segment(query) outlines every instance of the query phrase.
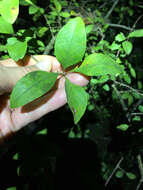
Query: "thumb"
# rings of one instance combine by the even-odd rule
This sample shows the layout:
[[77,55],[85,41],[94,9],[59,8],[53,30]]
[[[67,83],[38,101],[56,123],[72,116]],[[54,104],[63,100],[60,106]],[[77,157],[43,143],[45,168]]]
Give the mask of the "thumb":
[[18,80],[27,74],[27,73],[38,70],[44,70],[48,72],[50,72],[52,68],[52,61],[50,59],[46,60],[46,59],[34,65],[28,66],[20,66],[10,67],[2,66],[4,65],[0,64],[0,94],[3,94],[7,92],[11,92],[12,89]]

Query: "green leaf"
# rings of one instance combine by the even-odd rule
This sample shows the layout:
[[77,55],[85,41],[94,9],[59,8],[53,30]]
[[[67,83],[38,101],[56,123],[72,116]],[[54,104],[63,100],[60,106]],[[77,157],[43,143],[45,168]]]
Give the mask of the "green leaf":
[[117,171],[115,175],[117,178],[122,178],[124,174],[124,172],[122,171]]
[[113,42],[110,47],[110,49],[114,51],[115,50],[120,50],[118,49],[122,46],[121,45],[114,42]]
[[141,117],[139,116],[134,116],[132,119],[132,121],[141,121]]
[[115,40],[119,42],[121,42],[125,40],[126,38],[122,32],[120,33],[115,36]]
[[130,172],[126,172],[127,177],[131,180],[132,180],[136,179],[136,175]]
[[65,89],[67,97],[68,104],[73,114],[74,119],[74,123],[77,124],[85,112],[87,106],[88,100],[88,95],[84,89],[83,87],[76,85],[72,83],[67,79],[66,80],[65,85]]
[[128,53],[128,56],[131,52],[133,47],[132,43],[128,41],[124,41],[122,44],[123,48],[127,55]]
[[0,33],[9,34],[13,34],[14,32],[13,27],[10,23],[6,22],[0,15]]
[[70,14],[67,12],[62,12],[61,11],[60,16],[66,18],[70,17]]
[[86,47],[86,35],[85,26],[83,21],[80,17],[76,17],[76,18],[70,20],[59,32],[56,38],[55,45],[55,49],[54,53],[56,56],[58,60],[62,65],[65,69],[66,68],[72,65],[76,64],[81,61],[84,55]]
[[143,112],[143,106],[141,105],[139,105],[138,108],[139,111],[142,112]]
[[59,14],[61,11],[62,7],[59,1],[57,0],[55,0],[53,1],[56,8],[56,10]]
[[89,24],[91,25],[86,26],[86,33],[89,34],[93,29],[94,25],[93,24]]
[[102,54],[103,53],[96,53],[92,54],[87,57],[79,68],[78,67],[72,70],[72,72],[79,72],[88,76],[100,76],[110,74],[108,75],[116,76],[123,72],[123,68],[118,64],[117,64],[115,60],[110,57],[110,56]]
[[14,108],[22,106],[38,98],[47,92],[52,88],[56,81],[58,74],[54,73],[49,73],[45,71],[33,71],[35,72],[31,72],[26,75],[18,81],[13,89],[12,93],[10,97],[10,104],[11,108]]
[[7,188],[6,190],[16,190],[16,187],[9,187],[11,188]]
[[29,8],[29,13],[30,15],[34,14],[39,11],[39,7],[31,5]]
[[136,30],[132,32],[128,35],[128,38],[139,37],[143,37],[143,29],[138,29],[140,30]]
[[123,131],[126,131],[129,127],[129,125],[125,124],[120,124],[122,125],[118,125],[117,128]]
[[23,42],[18,40],[14,37],[10,38],[8,38],[6,46],[7,48],[7,50],[10,56],[13,60],[18,61],[18,60],[23,58],[24,57],[27,50],[27,41],[25,41]]
[[0,3],[0,13],[2,16],[8,23],[13,24],[17,18],[19,11],[19,0],[2,0]]
[[103,87],[103,88],[105,91],[109,91],[110,89],[109,85],[107,84],[106,83]]
[[128,83],[129,84],[131,84],[132,80],[131,82],[131,77],[127,74],[129,73],[124,72],[123,77],[124,81]]

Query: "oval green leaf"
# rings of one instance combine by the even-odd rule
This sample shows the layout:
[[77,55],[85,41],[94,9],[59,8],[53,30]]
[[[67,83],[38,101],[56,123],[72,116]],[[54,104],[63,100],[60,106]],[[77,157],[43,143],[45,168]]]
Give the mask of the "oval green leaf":
[[128,41],[124,41],[122,44],[123,48],[127,55],[129,55],[131,52],[133,47],[132,43]]
[[13,27],[10,23],[6,22],[0,15],[0,33],[9,34],[13,34],[14,32]]
[[74,119],[74,123],[77,124],[85,112],[87,106],[88,100],[88,95],[84,89],[83,88],[83,87],[76,85],[72,83],[67,79],[66,80],[65,84],[65,88],[68,104],[73,114]]
[[38,98],[43,95],[51,89],[55,83],[57,78],[58,74],[54,73],[49,73],[45,71],[33,71],[35,72],[31,72],[26,75],[18,81],[13,89],[12,93],[10,97],[10,107],[13,108],[19,107],[24,105]]
[[132,32],[128,35],[128,38],[139,37],[143,37],[143,29],[140,29],[136,30]]
[[19,11],[19,0],[2,0],[0,3],[0,13],[2,16],[8,23],[13,24],[17,18]]
[[25,41],[23,42],[18,40],[14,37],[10,38],[8,38],[6,46],[7,48],[7,50],[10,56],[13,60],[18,61],[18,60],[23,58],[25,56],[27,49],[27,41]]
[[93,54],[92,54],[87,57],[79,68],[78,67],[72,70],[72,72],[78,72],[84,74],[88,76],[100,76],[109,74],[109,75],[113,76],[117,76],[123,72],[123,68],[113,59],[110,56],[102,54],[103,53],[95,53]]
[[126,131],[129,127],[129,125],[125,124],[120,124],[122,125],[118,125],[117,128],[123,131]]
[[81,61],[84,55],[86,47],[86,35],[85,26],[83,21],[80,17],[76,17],[76,18],[70,20],[59,32],[56,38],[55,44],[55,48],[54,53],[59,62],[61,63],[64,68],[66,68],[72,65],[76,64]]
[[125,40],[126,39],[125,35],[121,32],[115,36],[115,40],[119,42],[121,42]]

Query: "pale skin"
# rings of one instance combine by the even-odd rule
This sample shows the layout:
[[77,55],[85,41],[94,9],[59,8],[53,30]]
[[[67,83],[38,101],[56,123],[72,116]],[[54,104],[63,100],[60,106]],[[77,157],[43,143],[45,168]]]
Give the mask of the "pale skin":
[[[29,72],[37,70],[44,70],[50,72],[62,72],[62,67],[55,57],[46,55],[33,56],[39,61],[43,63],[36,64],[36,62],[32,57],[28,56],[22,60],[17,63],[10,59],[0,61],[0,118],[0,140],[2,141],[9,136],[10,136],[23,127],[32,122],[40,118],[46,114],[55,110],[65,105],[67,101],[65,92],[64,83],[64,77],[59,77],[56,84],[54,90],[49,93],[26,105],[15,109],[11,109],[9,101],[9,95],[16,82],[23,76]],[[72,82],[78,85],[83,86],[88,83],[88,78],[82,75],[75,73],[71,73],[66,75]],[[22,63],[25,66],[18,66]]]

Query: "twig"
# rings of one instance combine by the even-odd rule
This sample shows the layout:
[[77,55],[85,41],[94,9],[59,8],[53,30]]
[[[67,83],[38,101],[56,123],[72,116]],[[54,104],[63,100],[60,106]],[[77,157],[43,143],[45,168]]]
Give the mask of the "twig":
[[131,117],[131,115],[143,115],[140,113],[135,113],[137,114],[133,113],[137,108],[143,101],[143,97],[139,100],[138,101],[133,107],[127,115],[128,115],[129,121]]
[[132,91],[136,92],[137,93],[141,96],[143,96],[143,92],[141,93],[140,94],[139,90],[133,88],[128,85],[125,84],[117,81],[113,81],[114,83],[129,89]]
[[51,26],[46,16],[47,15],[43,15],[49,27],[52,37],[53,39],[54,36]]
[[107,23],[109,26],[114,27],[122,28],[127,30],[132,31],[133,29],[133,28],[128,27],[124,25],[117,24]]
[[123,99],[122,98],[120,93],[117,89],[115,85],[113,84],[112,86],[118,97],[121,103],[122,107],[124,111],[127,111],[128,108],[126,106]]
[[43,53],[43,55],[45,55],[49,54],[50,50],[53,48],[54,42],[56,37],[55,36],[53,37],[52,38],[46,47]]
[[116,166],[113,170],[111,174],[106,181],[105,186],[106,187],[113,176],[118,168],[119,168],[122,161],[123,161],[124,157],[121,157],[121,158],[118,162]]
[[108,19],[111,14],[113,11],[115,7],[119,1],[120,0],[116,0],[113,4],[111,8],[108,12],[105,17],[105,19]]
[[137,156],[138,167],[140,172],[141,177],[139,182],[136,188],[136,190],[139,190],[141,185],[142,185],[143,181],[143,166],[141,156],[140,154],[138,155]]
[[131,113],[131,115],[143,115],[143,113]]
[[142,16],[143,18],[143,14],[139,16],[135,22],[132,27],[134,29],[135,28],[137,23],[141,18]]

